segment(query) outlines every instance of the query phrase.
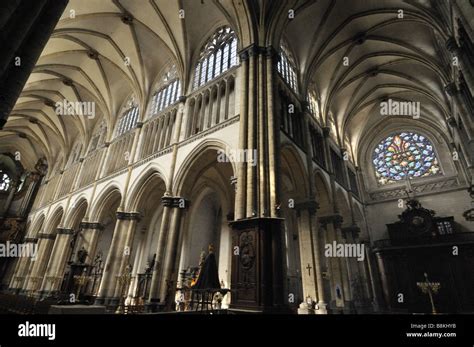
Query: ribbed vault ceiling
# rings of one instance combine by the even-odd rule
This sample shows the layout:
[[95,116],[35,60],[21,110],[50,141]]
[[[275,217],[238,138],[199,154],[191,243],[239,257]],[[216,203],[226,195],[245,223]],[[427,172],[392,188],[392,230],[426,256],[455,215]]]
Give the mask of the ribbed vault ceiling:
[[[95,126],[104,118],[109,130],[109,138],[121,107],[130,95],[134,94],[140,104],[146,105],[157,77],[171,65],[175,64],[186,88],[190,81],[192,64],[206,38],[220,25],[230,24],[239,36],[250,37],[254,29],[249,29],[247,21],[264,22],[258,17],[265,13],[276,17],[265,22],[271,27],[282,29],[273,31],[275,36],[283,35],[293,52],[300,71],[300,91],[314,85],[320,100],[321,114],[325,123],[332,113],[340,139],[348,137],[355,152],[364,134],[382,120],[379,113],[380,99],[384,97],[421,102],[423,122],[444,125],[448,107],[443,88],[449,79],[435,48],[435,34],[445,40],[449,34],[443,31],[445,27],[432,12],[428,1],[327,1],[272,1],[270,6],[264,1],[254,1],[252,6],[246,6],[245,1],[229,0],[71,0],[26,85],[4,129],[0,134],[0,152],[21,152],[23,165],[31,169],[37,159],[44,155],[50,164],[61,159],[64,166],[70,150],[77,141],[87,144],[91,137]],[[71,101],[95,101],[97,116],[93,119],[77,116],[57,116],[53,104],[64,99]],[[243,9],[251,7],[263,9],[251,19]],[[280,15],[290,8],[296,9],[296,18],[292,20]],[[342,66],[342,59],[349,56],[350,66]],[[404,10],[404,19],[397,18],[398,9]],[[179,17],[179,9],[184,9],[185,20]],[[275,38],[266,38],[271,43]]]
[[[449,80],[448,69],[441,61],[436,42],[438,37],[442,49],[449,34],[445,32],[446,25],[442,24],[438,15],[433,12],[430,1],[343,1],[321,0],[300,2],[295,19],[289,22],[284,35],[294,53],[303,81],[303,89],[309,85],[313,85],[319,98],[321,114],[324,125],[328,125],[328,119],[332,113],[340,143],[345,147],[344,139],[348,137],[351,148],[356,154],[361,140],[375,126],[388,120],[380,115],[380,102],[385,98],[401,101],[420,101],[421,115],[418,121],[422,123],[434,124],[443,129],[449,108],[444,89]],[[343,65],[344,56],[349,58],[348,66]],[[399,13],[403,13],[403,18],[399,18]]]

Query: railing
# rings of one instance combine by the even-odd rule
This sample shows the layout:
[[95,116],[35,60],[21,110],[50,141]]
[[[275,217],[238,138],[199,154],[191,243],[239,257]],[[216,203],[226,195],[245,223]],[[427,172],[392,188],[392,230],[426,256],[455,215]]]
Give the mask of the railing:
[[102,148],[93,152],[84,160],[83,165],[82,171],[79,180],[78,188],[81,188],[90,184],[93,183],[96,177],[97,173],[100,169],[100,165],[102,161],[104,155],[107,149],[106,148]]
[[141,152],[140,153],[139,160],[147,157],[170,145],[172,138],[172,136],[175,132],[176,122],[176,118],[178,110],[178,106],[175,106],[170,109],[153,117],[146,122],[143,127],[142,132]]
[[127,167],[130,159],[133,141],[135,136],[135,134],[138,129],[133,129],[135,130],[130,131],[116,139],[110,145],[109,151],[107,157],[107,161],[106,166],[105,175],[108,175],[112,173]]
[[188,114],[185,134],[185,138],[190,137],[216,125],[236,115],[235,110],[235,84],[236,70],[233,69],[224,74],[211,83],[200,88],[188,97]]
[[61,198],[70,193],[73,187],[74,180],[80,168],[80,162],[78,162],[74,164],[63,173],[63,177],[60,188],[58,193],[57,198]]

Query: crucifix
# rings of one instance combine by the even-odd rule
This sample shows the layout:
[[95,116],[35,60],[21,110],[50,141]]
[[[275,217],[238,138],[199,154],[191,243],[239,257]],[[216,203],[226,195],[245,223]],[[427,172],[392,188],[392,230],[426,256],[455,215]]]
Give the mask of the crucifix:
[[311,276],[311,270],[312,268],[308,262],[306,269],[308,270],[308,275]]
[[433,294],[437,294],[439,290],[440,286],[440,282],[431,282],[429,281],[427,273],[424,273],[425,281],[423,282],[418,282],[417,285],[421,290],[423,294],[428,294],[430,301],[432,309],[432,313],[435,314],[437,313],[436,310],[434,303]]

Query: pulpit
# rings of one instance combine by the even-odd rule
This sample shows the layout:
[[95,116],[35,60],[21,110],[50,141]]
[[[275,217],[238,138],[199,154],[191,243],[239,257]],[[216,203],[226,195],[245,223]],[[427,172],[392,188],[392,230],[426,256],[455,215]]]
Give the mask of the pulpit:
[[283,261],[282,226],[283,218],[250,218],[234,221],[229,223],[232,228],[233,238],[232,260],[231,309],[238,309],[261,312],[284,312],[286,308],[283,297]]

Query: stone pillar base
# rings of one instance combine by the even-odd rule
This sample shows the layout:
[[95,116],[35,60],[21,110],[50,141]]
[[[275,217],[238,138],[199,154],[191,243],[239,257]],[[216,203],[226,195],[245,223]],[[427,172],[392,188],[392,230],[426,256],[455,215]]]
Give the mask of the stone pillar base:
[[299,306],[297,312],[299,314],[315,314],[315,311],[311,304],[309,306],[306,302],[302,302]]
[[315,307],[315,314],[329,314],[330,312],[329,308],[328,310],[328,305],[325,303],[317,303]]

